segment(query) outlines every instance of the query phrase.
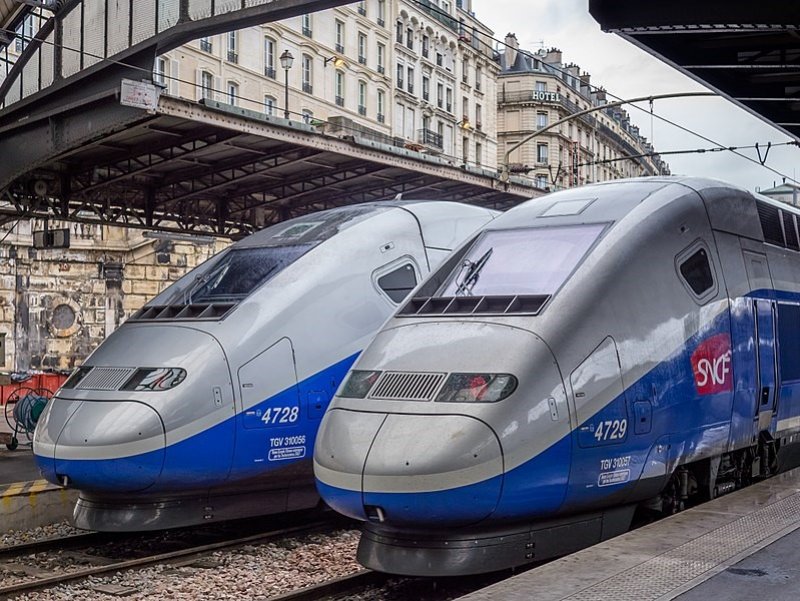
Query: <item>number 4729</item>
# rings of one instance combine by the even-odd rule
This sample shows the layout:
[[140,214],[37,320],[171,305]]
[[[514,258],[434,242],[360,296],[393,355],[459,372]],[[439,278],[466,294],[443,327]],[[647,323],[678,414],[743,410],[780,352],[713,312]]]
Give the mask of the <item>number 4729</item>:
[[613,440],[624,439],[627,428],[627,419],[623,419],[619,420],[607,420],[599,422],[594,432],[594,436],[597,441]]

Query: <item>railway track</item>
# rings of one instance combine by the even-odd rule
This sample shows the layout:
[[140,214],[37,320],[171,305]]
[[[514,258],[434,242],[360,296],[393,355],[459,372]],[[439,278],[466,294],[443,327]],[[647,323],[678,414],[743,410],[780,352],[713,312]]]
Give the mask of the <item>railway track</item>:
[[[246,523],[227,529],[220,525],[195,532],[188,530],[171,533],[124,535],[120,534],[92,533],[29,543],[0,549],[0,600],[61,584],[160,564],[187,565],[214,551],[233,548],[250,544],[265,543],[289,537],[333,530],[343,524],[342,519],[331,517],[322,519],[317,516],[314,520],[278,528],[267,527],[255,533]],[[83,565],[89,567],[43,568],[31,566],[30,558],[36,554],[45,554],[78,566]],[[148,549],[142,556],[130,557],[130,551],[118,547],[134,547]],[[242,531],[250,531],[247,535],[242,536]]]

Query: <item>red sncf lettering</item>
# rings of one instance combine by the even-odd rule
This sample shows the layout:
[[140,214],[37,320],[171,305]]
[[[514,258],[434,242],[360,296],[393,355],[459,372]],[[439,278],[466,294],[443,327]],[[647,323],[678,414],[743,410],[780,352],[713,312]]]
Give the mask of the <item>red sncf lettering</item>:
[[691,356],[691,362],[694,376],[695,384],[699,394],[704,395],[732,390],[731,357],[731,343],[729,334],[718,334],[707,339],[699,344]]

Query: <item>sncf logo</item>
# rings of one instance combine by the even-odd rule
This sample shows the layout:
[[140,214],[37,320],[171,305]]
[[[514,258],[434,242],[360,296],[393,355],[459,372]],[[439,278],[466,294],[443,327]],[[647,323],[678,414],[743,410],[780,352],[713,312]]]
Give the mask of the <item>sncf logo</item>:
[[731,359],[731,343],[729,334],[718,334],[707,339],[698,346],[691,357],[691,362],[696,386],[699,394],[704,395],[732,390]]

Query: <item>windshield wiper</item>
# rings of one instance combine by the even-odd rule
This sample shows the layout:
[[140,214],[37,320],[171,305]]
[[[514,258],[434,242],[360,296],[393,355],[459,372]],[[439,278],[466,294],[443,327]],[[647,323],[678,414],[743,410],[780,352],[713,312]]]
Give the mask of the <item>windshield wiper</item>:
[[462,268],[468,267],[467,273],[462,281],[458,286],[455,292],[456,296],[461,295],[470,295],[472,289],[479,279],[480,273],[483,268],[494,251],[492,246],[475,262],[467,260],[463,263]]

